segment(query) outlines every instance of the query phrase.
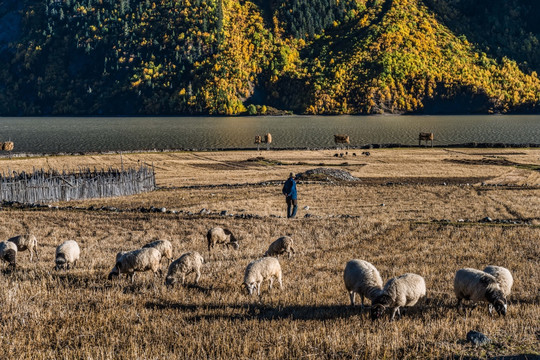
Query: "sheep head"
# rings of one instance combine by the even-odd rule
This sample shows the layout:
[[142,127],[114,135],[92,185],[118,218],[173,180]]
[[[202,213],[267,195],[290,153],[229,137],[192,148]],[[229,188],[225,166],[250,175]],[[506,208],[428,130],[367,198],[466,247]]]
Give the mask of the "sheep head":
[[499,315],[506,316],[507,310],[507,306],[506,302],[502,299],[498,299],[492,304]]
[[370,313],[372,322],[373,321],[376,320],[382,317],[386,309],[386,308],[384,305],[380,304],[375,304],[377,305],[372,305]]
[[255,283],[243,283],[249,295],[252,295],[255,290],[256,286]]
[[120,273],[118,265],[118,263],[111,271],[108,276],[108,280],[112,280],[114,276],[115,277],[118,277]]
[[239,239],[235,237],[229,229],[223,229],[224,233],[229,237],[229,242],[233,247],[235,250],[239,249],[239,243],[238,245]]
[[167,287],[171,287],[176,283],[177,279],[171,276],[167,276],[165,280],[165,284]]

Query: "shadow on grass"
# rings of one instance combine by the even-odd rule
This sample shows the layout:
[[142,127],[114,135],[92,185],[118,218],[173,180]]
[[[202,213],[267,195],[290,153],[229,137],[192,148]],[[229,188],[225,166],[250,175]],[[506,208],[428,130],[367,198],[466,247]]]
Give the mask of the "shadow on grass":
[[[212,304],[201,305],[157,302],[146,302],[145,308],[153,310],[159,310],[172,309],[184,312],[195,312],[202,311],[206,312],[216,310],[239,310],[243,313],[233,314],[219,314],[197,315],[187,319],[189,321],[214,320],[220,319],[239,320],[278,320],[282,319],[299,320],[328,320],[342,318],[347,318],[356,315],[360,315],[362,312],[360,307],[352,307],[348,305],[329,305],[315,306],[305,305],[275,306],[255,303],[233,304],[216,305]],[[368,314],[368,310],[364,310],[364,314]]]
[[[490,360],[540,360],[540,355],[532,354],[518,354],[516,355],[498,356],[492,357],[486,358]],[[486,359],[483,356],[482,358],[478,357],[464,356],[455,355],[451,357],[445,357],[442,359],[449,360],[477,360]]]

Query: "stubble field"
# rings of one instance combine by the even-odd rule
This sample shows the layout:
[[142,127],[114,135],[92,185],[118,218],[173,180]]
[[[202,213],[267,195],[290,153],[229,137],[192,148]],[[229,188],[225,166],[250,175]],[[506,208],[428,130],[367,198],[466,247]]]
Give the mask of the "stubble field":
[[[335,151],[297,151],[164,153],[81,156],[0,160],[0,171],[40,168],[116,167],[147,163],[155,166],[158,191],[130,197],[54,204],[60,209],[23,210],[5,207],[0,210],[0,240],[28,231],[37,235],[40,259],[31,263],[27,252],[19,252],[17,271],[0,273],[0,358],[32,359],[71,358],[108,359],[145,359],[208,358],[212,359],[323,358],[412,358],[485,357],[519,355],[540,356],[540,151],[527,149],[498,150],[462,149],[391,149],[370,151],[372,155],[334,157]],[[426,300],[405,312],[401,320],[371,322],[368,311],[352,308],[341,277],[347,261],[355,258],[367,260],[376,266],[384,280],[410,271],[424,276],[428,291]],[[157,238],[173,242],[175,258],[188,251],[199,251],[206,260],[199,284],[166,288],[163,280],[148,273],[136,274],[134,284],[125,279],[107,281],[117,251],[135,249]],[[452,284],[455,271],[463,267],[483,268],[490,263],[510,268],[515,280],[507,317],[490,317],[484,304],[470,314],[456,311]],[[270,243],[283,234],[293,237],[297,254],[291,259],[280,257],[285,288],[264,289],[262,297],[248,296],[241,286],[245,265],[262,255]],[[284,218],[285,206],[279,182],[289,174],[319,167],[348,170],[361,180],[355,183],[319,181],[299,182],[299,218],[291,220]],[[55,246],[70,238],[79,241],[82,251],[79,267],[69,271],[53,271]],[[209,255],[204,234],[213,226],[229,227],[240,239],[239,251],[219,247]],[[490,345],[476,347],[464,341],[469,330],[479,330],[493,339]],[[177,214],[130,211],[151,206],[176,210]],[[478,222],[487,216],[494,220],[511,220],[518,224]],[[82,210],[91,207],[113,207],[122,211]],[[198,215],[204,207],[211,214]]]

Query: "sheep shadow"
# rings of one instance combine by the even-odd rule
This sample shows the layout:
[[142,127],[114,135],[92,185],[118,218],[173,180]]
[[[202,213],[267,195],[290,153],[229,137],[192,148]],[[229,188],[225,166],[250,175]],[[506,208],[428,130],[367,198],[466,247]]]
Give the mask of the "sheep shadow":
[[[488,360],[540,360],[540,355],[534,354],[519,354],[515,355],[499,356],[491,357],[487,358]],[[453,355],[455,356],[445,357],[441,358],[441,360],[477,360],[486,359],[486,358],[482,358],[473,356],[465,356],[465,357],[457,355]]]
[[[152,302],[147,302],[144,307],[151,310],[159,310],[172,309],[184,312],[195,313],[199,311],[207,312],[215,310],[235,309],[243,313],[222,315],[221,314],[201,315],[195,315],[187,318],[186,321],[198,322],[202,320],[217,320],[222,319],[246,321],[255,319],[260,320],[330,320],[350,317],[363,314],[359,306],[353,308],[348,305],[329,305],[315,306],[305,305],[275,306],[257,303],[230,304],[216,305],[218,304],[203,305],[174,303]],[[364,314],[369,313],[365,309]]]
[[213,285],[209,287],[204,287],[197,284],[189,283],[188,284],[171,286],[171,287],[166,286],[166,290],[174,291],[179,289],[183,289],[192,290],[200,292],[204,294],[208,294],[217,290],[217,288],[215,289]]

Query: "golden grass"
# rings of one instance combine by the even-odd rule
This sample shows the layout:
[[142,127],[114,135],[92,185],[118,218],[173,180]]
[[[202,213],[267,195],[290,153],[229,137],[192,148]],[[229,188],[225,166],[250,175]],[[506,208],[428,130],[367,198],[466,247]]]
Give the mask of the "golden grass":
[[[449,157],[482,160],[486,150],[409,150],[371,150],[372,156],[338,159],[329,151],[261,152],[264,157],[287,164],[283,165],[251,165],[244,160],[260,155],[254,152],[123,154],[123,163],[154,162],[161,191],[124,198],[93,200],[58,205],[102,205],[128,209],[152,206],[197,212],[202,208],[260,215],[261,219],[243,219],[215,216],[127,213],[68,210],[25,210],[5,209],[1,211],[0,240],[24,232],[34,232],[39,240],[40,261],[30,264],[27,251],[19,253],[17,272],[0,275],[0,358],[35,359],[65,358],[118,359],[144,359],[209,358],[213,359],[320,358],[435,358],[531,354],[540,355],[538,342],[540,317],[540,228],[540,191],[537,187],[475,186],[471,180],[515,184],[513,169],[524,171],[518,181],[532,181],[538,175],[532,170],[490,165],[469,165],[446,161]],[[357,257],[374,263],[384,279],[410,271],[425,277],[428,290],[427,299],[405,313],[401,320],[372,322],[366,312],[351,308],[341,275],[346,261]],[[198,250],[207,259],[199,285],[168,289],[150,274],[137,274],[133,285],[126,280],[106,281],[117,251],[137,248],[157,237],[173,242],[175,258],[188,251]],[[453,274],[461,267],[482,268],[490,263],[510,268],[515,280],[508,316],[491,318],[483,305],[467,316],[454,309]],[[344,167],[363,180],[360,185],[334,184],[299,184],[300,217],[306,204],[315,218],[284,219],[269,216],[284,215],[284,202],[278,185],[183,189],[185,185],[252,183],[285,178],[290,171],[303,171],[319,163],[338,164],[344,161],[354,164]],[[285,289],[268,291],[266,283],[261,298],[247,296],[240,286],[246,264],[263,254],[270,242],[283,235],[292,235],[298,252],[292,260],[281,258]],[[40,167],[47,162],[54,168],[85,166],[119,166],[118,156],[62,157],[0,161],[0,170]],[[82,249],[80,267],[68,272],[52,270],[55,246],[68,239],[77,239]],[[206,249],[205,231],[214,225],[226,226],[240,236],[241,250],[219,248],[210,256]],[[526,164],[539,164],[539,151],[520,149],[491,155]],[[508,226],[454,223],[461,219],[478,220],[486,216],[498,219],[528,219],[533,225]],[[479,330],[493,339],[492,345],[476,347],[463,342],[469,330]],[[451,224],[429,223],[433,220],[450,219]],[[397,185],[385,186],[388,177]],[[347,214],[355,218],[335,217]]]

